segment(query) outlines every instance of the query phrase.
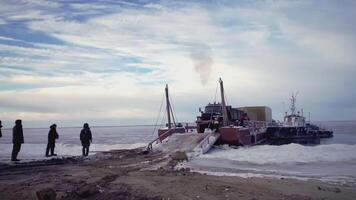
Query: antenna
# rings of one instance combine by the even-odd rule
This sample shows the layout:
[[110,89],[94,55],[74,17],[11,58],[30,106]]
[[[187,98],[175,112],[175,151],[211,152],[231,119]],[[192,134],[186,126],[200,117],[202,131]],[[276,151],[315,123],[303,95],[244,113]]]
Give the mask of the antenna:
[[296,105],[295,107],[296,102],[296,98],[298,94],[298,92],[294,93],[296,94],[292,93],[292,97],[290,98],[291,102],[291,106],[290,111],[291,109],[291,114],[294,115],[296,110]]
[[286,102],[282,101],[283,108],[283,112],[287,111],[286,110],[285,107],[285,103]]

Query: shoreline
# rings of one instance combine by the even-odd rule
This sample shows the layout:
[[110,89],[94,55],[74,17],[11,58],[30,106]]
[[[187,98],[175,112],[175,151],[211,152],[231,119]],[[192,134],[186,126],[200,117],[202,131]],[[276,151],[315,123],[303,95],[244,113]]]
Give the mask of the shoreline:
[[10,165],[6,168],[0,165],[0,199],[36,199],[36,193],[51,193],[56,195],[57,199],[150,199],[225,199],[356,199],[356,188],[342,185],[338,186],[315,180],[308,180],[304,181],[286,178],[278,178],[255,177],[246,178],[226,176],[216,176],[194,172],[187,169],[174,170],[175,166],[185,158],[177,156],[168,156],[160,152],[144,152],[142,148],[126,150],[115,150],[98,153],[87,158],[75,157],[66,158],[52,161],[37,161],[20,165]]

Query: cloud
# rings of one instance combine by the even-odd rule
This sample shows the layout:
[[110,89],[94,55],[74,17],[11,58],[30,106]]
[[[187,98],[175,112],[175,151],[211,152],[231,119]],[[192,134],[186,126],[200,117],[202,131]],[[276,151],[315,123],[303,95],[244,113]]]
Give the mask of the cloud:
[[[354,6],[337,6],[335,2],[297,1],[260,1],[256,2],[244,1],[174,2],[168,1],[120,2],[97,1],[89,3],[30,1],[15,5],[5,1],[0,7],[0,82],[4,84],[0,88],[0,109],[9,109],[5,112],[0,113],[0,117],[9,119],[17,115],[36,120],[43,118],[66,119],[85,117],[112,118],[116,116],[141,117],[154,116],[165,83],[170,83],[173,94],[177,94],[177,111],[187,120],[195,120],[196,108],[214,100],[215,89],[219,77],[223,77],[229,102],[234,106],[253,105],[270,105],[275,112],[277,119],[283,112],[280,103],[289,97],[291,91],[300,91],[301,104],[320,114],[320,119],[334,118],[326,113],[329,103],[322,100],[329,99],[333,102],[348,102],[347,99],[356,97],[356,94],[345,95],[356,83],[351,74],[355,73],[355,58],[352,54],[355,50],[355,31],[352,20]],[[349,112],[346,116],[355,119],[356,113],[340,107],[334,109],[333,113]],[[17,33],[19,29],[26,30],[25,34],[4,35],[5,31]],[[56,44],[49,42],[50,38],[57,39]]]
[[25,116],[27,120],[39,120],[41,115],[45,119],[59,119],[60,116],[65,117],[61,119],[76,118],[80,116],[85,119],[94,117],[103,118],[122,118],[145,117],[145,113],[153,112],[149,108],[155,106],[154,96],[156,93],[153,88],[150,94],[146,94],[141,98],[137,98],[141,89],[133,87],[131,82],[126,82],[127,89],[114,85],[93,85],[90,83],[83,85],[85,81],[81,80],[80,85],[74,86],[69,86],[53,87],[20,91],[6,91],[0,93],[1,106],[5,112],[2,118],[9,120],[14,116],[22,117]]

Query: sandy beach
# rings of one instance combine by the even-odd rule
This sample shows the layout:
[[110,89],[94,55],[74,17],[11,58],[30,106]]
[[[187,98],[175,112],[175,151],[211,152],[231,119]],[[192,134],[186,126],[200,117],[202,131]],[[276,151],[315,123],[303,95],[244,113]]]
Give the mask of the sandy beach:
[[221,176],[213,176],[192,172],[188,169],[174,170],[174,166],[184,158],[177,156],[167,156],[161,152],[145,153],[141,148],[131,150],[119,150],[99,153],[86,159],[75,157],[18,164],[3,164],[0,168],[0,199],[37,199],[39,195],[47,195],[61,199],[163,199],[178,199],[182,200],[189,199],[297,199],[356,199],[356,188],[350,186],[334,185],[318,181],[305,181],[280,178],[248,178]]

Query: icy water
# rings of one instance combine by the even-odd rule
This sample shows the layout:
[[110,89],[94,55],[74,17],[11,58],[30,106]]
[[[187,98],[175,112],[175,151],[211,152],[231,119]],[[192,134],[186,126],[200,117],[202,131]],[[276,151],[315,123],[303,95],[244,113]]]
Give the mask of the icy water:
[[[323,127],[332,129],[334,132],[334,137],[329,139],[322,139],[321,145],[313,146],[306,146],[295,144],[276,146],[265,145],[249,147],[244,147],[236,149],[225,146],[214,147],[208,154],[202,155],[194,158],[184,165],[196,171],[218,175],[241,176],[245,177],[254,176],[259,176],[290,177],[302,179],[317,179],[332,182],[356,185],[356,121],[351,121],[347,122],[322,122],[318,123]],[[123,127],[92,127],[93,141],[91,148],[92,154],[96,151],[101,151],[115,149],[127,149],[146,146],[148,142],[158,136],[153,132],[154,126],[141,126]],[[26,161],[44,158],[49,128],[33,129],[28,129],[24,128],[24,135],[25,141],[19,154],[18,158]],[[81,147],[79,137],[81,127],[67,128],[60,128],[59,126],[58,131],[60,137],[56,144],[56,153],[60,156],[68,156],[81,155]],[[10,129],[3,129],[3,136],[0,140],[0,162],[9,162],[12,147],[11,140],[12,134]]]
[[249,147],[243,147],[236,149],[225,146],[216,147],[207,154],[192,159],[189,163],[185,164],[185,167],[191,167],[193,170],[216,175],[240,176],[245,177],[286,177],[302,179],[316,179],[339,184],[346,184],[356,186],[356,121],[348,122],[320,122],[319,125],[334,131],[334,138],[322,139],[321,145],[313,146],[305,146],[297,144],[291,144],[278,146],[264,145]]
[[[90,147],[91,154],[97,151],[102,151],[116,149],[130,149],[144,146],[156,136],[153,132],[154,128],[153,126],[118,126],[114,127],[91,127],[93,138],[93,142]],[[18,158],[25,161],[40,159],[44,159],[45,151],[47,143],[47,139],[49,128],[24,128],[24,138],[25,142],[22,146]],[[58,127],[57,130],[59,138],[56,142],[55,152],[60,156],[72,156],[81,155],[81,145],[79,135],[82,127],[70,127],[62,128]],[[3,136],[0,140],[0,162],[9,162],[12,149],[12,129],[2,129]]]

